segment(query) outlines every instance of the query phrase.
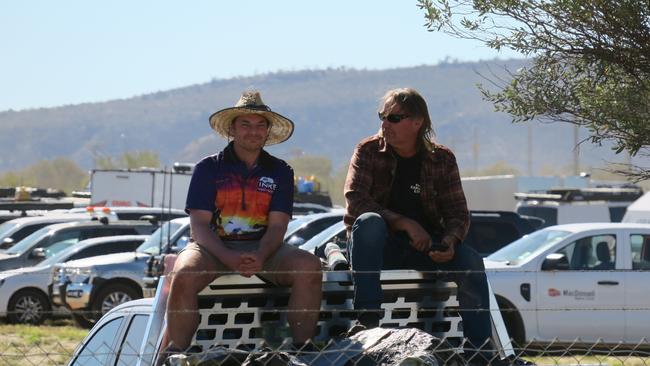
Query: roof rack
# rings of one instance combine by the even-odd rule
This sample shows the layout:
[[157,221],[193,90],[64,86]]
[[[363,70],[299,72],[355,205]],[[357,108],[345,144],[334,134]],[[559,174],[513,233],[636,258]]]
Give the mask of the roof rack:
[[570,189],[569,188],[555,189],[550,189],[543,192],[519,193],[514,194],[516,200],[556,201],[567,202],[596,201],[634,201],[643,195],[643,190],[639,187],[600,187],[596,188]]

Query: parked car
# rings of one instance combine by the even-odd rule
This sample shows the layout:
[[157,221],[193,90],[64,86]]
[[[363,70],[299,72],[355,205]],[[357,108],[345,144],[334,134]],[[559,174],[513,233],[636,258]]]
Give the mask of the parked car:
[[85,208],[77,208],[69,209],[67,213],[82,213],[85,211],[91,215],[110,214],[116,215],[119,220],[138,220],[144,217],[153,219],[159,221],[168,221],[176,218],[180,218],[188,216],[184,210],[172,208],[150,207],[129,206],[101,207],[89,206]]
[[73,261],[55,266],[50,297],[53,304],[64,306],[73,312],[73,317],[77,324],[83,327],[91,327],[100,316],[112,308],[122,303],[143,297],[143,276],[151,257],[159,254],[161,249],[169,247],[171,251],[177,251],[184,247],[189,239],[189,218],[178,218],[165,223],[133,252],[99,256],[91,258]]
[[31,234],[10,248],[0,254],[0,270],[5,270],[36,265],[48,256],[54,254],[68,245],[88,238],[121,235],[149,235],[157,228],[153,223],[141,220],[135,221],[113,221],[106,219],[96,221],[61,223],[44,227]]
[[[199,294],[199,312],[202,320],[192,339],[192,350],[206,352],[216,345],[227,347],[224,351],[243,352],[271,344],[278,345],[287,339],[288,327],[286,316],[287,297],[290,289],[271,286],[255,276],[247,278],[241,276],[225,275],[214,281]],[[128,302],[112,309],[99,320],[76,349],[67,366],[96,365],[150,365],[159,364],[160,360],[155,360],[159,354],[165,327],[165,314],[169,282],[166,277],[162,277],[155,297]],[[454,286],[441,283],[429,275],[414,271],[386,271],[380,279],[385,293],[381,304],[385,314],[380,323],[381,327],[392,328],[408,327],[420,329],[442,339],[451,347],[460,347],[462,340],[462,322],[457,311],[447,311],[451,307],[457,306]],[[352,290],[350,273],[346,271],[326,271],[323,275],[323,301],[315,341],[325,343],[349,328],[357,316],[352,309]],[[494,343],[500,357],[512,357],[515,353],[503,343],[508,337],[494,300],[494,307],[491,311]],[[361,344],[340,342],[347,351],[333,344],[336,353],[328,352],[336,356],[355,356],[363,351]]]
[[65,313],[62,308],[53,307],[48,297],[48,289],[51,279],[52,268],[55,264],[83,258],[112,253],[116,253],[135,250],[148,236],[144,235],[127,235],[123,236],[115,236],[87,239],[75,244],[67,243],[68,247],[49,257],[34,267],[26,267],[0,272],[0,316],[5,317],[12,323],[20,323],[39,324],[54,312]]
[[576,341],[605,344],[625,344],[633,346],[647,340],[650,327],[650,293],[647,285],[650,281],[650,224],[583,223],[552,226],[527,235],[487,257],[485,261],[486,270],[510,334],[520,345],[529,342],[561,342],[572,343]]
[[[51,213],[41,216],[24,217],[18,218],[5,222],[0,225],[0,249],[0,253],[9,248],[31,234],[40,229],[47,226],[58,223],[80,221],[89,221],[93,219],[93,216],[82,212],[72,214],[68,213]],[[112,218],[116,220],[117,216]]]
[[[469,230],[463,245],[468,245],[475,249],[479,254],[484,257],[516,240],[517,239],[535,230],[535,226],[540,224],[541,220],[537,218],[521,216],[513,212],[501,211],[470,211],[470,223]],[[333,242],[337,243],[344,251],[347,250],[347,238],[344,225],[341,221],[326,229],[301,245],[300,248],[310,251],[321,248],[316,254],[322,257],[324,254],[322,251],[326,243]]]
[[333,224],[343,219],[344,209],[332,209],[330,212],[318,213],[301,216],[289,222],[284,238],[284,243],[296,246],[300,246],[315,235],[319,233]]

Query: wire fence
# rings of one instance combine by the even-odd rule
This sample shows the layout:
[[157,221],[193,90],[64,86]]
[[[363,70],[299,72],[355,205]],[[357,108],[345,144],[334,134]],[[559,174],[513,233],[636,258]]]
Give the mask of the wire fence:
[[[372,330],[355,327],[358,312],[352,305],[353,289],[350,271],[323,271],[323,301],[319,311],[318,335],[305,347],[291,343],[287,317],[293,312],[314,311],[288,308],[291,289],[274,286],[260,279],[237,276],[222,276],[223,283],[214,282],[199,295],[200,322],[191,348],[169,359],[170,365],[256,365],[263,366],[286,365],[463,365],[467,364],[522,365],[527,361],[540,365],[650,365],[650,328],[638,329],[650,321],[650,304],[637,301],[631,305],[625,295],[601,304],[590,291],[566,287],[556,281],[547,293],[549,298],[567,297],[580,300],[569,306],[538,301],[541,295],[527,306],[505,306],[502,302],[496,308],[462,309],[466,311],[490,312],[502,315],[513,339],[496,344],[472,345],[464,337],[456,286],[439,280],[450,274],[470,274],[472,271],[381,271],[383,292],[381,327]],[[157,298],[145,309],[126,309],[112,313],[117,323],[102,320],[102,327],[80,346],[81,339],[73,342],[18,340],[10,334],[0,334],[0,365],[77,365],[155,365],[163,327],[151,328],[150,318],[163,319],[166,313],[163,300]],[[87,320],[92,326],[107,309],[86,307],[66,313],[46,302],[39,308],[34,302],[40,297],[28,292],[19,308],[10,309],[5,314],[13,319],[26,314],[28,323],[36,310],[45,316],[61,316]],[[542,323],[540,314],[549,314],[566,323],[553,326],[571,329],[576,320],[589,321],[589,331],[573,328],[574,337],[563,336],[539,339],[513,332],[513,322],[531,329]],[[590,271],[583,275],[599,272],[626,274],[640,271]],[[232,271],[214,274],[233,275]],[[636,327],[636,335],[627,331]],[[97,336],[105,328],[106,336]],[[612,338],[611,334],[620,334],[620,338]],[[619,330],[610,329],[613,323]],[[53,273],[42,273],[46,278]]]
[[[296,348],[289,342],[278,345],[261,344],[253,350],[243,347],[234,349],[216,345],[204,351],[190,350],[182,354],[175,354],[167,358],[166,365],[231,365],[235,366],[252,365],[266,366],[285,365],[323,365],[358,366],[381,365],[446,365],[457,366],[469,364],[516,365],[634,365],[650,365],[650,353],[647,345],[625,349],[615,346],[609,348],[596,344],[585,344],[577,340],[575,344],[549,343],[515,348],[515,354],[504,359],[497,356],[468,355],[464,352],[476,352],[474,347],[452,347],[442,339],[430,338],[408,331],[400,333],[396,332],[375,343],[367,344],[368,334],[345,340],[333,340],[324,344],[318,343]],[[143,352],[142,343],[125,340],[113,339],[100,342],[90,342],[73,358],[75,348],[57,343],[42,345],[4,344],[0,350],[0,365],[32,366],[65,365],[69,362],[73,365],[154,365],[158,352]],[[497,351],[488,347],[477,349],[489,353]],[[148,349],[156,349],[153,343]],[[404,335],[409,337],[405,343]]]

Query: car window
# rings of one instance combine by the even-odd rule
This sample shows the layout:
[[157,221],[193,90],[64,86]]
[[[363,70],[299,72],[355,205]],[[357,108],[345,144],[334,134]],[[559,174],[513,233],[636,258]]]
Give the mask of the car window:
[[632,270],[643,270],[647,271],[650,270],[650,235],[644,234],[632,234],[630,238],[631,247],[632,255]]
[[518,239],[520,236],[518,231],[514,225],[506,222],[488,221],[485,222],[475,221],[470,224],[468,236],[470,240],[468,244],[474,248],[477,252],[483,256],[490,254],[510,243]]
[[569,270],[612,270],[615,268],[616,252],[616,235],[600,235],[581,238],[556,252],[564,255],[569,263]]
[[[135,365],[137,362],[141,344],[143,339],[149,317],[148,315],[136,314],[132,319],[123,342],[120,348],[116,365],[121,366],[128,366]],[[151,360],[149,360],[144,364],[149,364]],[[150,357],[154,355],[149,356],[145,355],[144,357]]]
[[13,234],[11,236],[15,243],[19,242],[21,240],[36,231],[42,228],[51,224],[52,223],[42,223],[40,224],[36,224],[27,226],[20,229]]
[[32,249],[33,248],[45,245],[49,238],[48,233],[52,230],[48,227],[44,227],[28,236],[5,251],[5,253],[10,254],[22,254]]
[[190,228],[188,227],[176,240],[172,245],[176,247],[179,250],[183,249],[186,246],[190,239]]
[[317,234],[328,228],[337,222],[341,221],[342,217],[338,216],[332,217],[326,217],[319,219],[313,221],[305,224],[294,232],[292,235],[285,239],[285,243],[298,246],[303,244]]
[[627,208],[627,207],[623,206],[621,207],[609,207],[610,219],[611,222],[621,222],[626,212]]
[[136,230],[132,228],[127,228],[105,227],[101,227],[99,228],[88,228],[81,233],[82,240],[99,237],[115,236],[120,235],[133,235],[138,234]]
[[72,366],[102,366],[106,365],[110,357],[116,353],[117,345],[115,341],[117,337],[119,329],[125,317],[118,317],[106,323],[88,340],[76,359],[72,364]]
[[68,246],[78,242],[81,234],[79,230],[67,230],[65,231],[61,231],[54,234],[47,244],[44,244],[43,247],[53,247],[51,246],[62,247]]

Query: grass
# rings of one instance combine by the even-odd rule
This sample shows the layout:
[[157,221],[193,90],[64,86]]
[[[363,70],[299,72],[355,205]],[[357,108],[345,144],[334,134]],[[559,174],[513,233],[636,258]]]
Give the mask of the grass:
[[64,365],[69,359],[76,347],[89,331],[73,326],[70,321],[62,320],[47,321],[44,325],[38,326],[18,325],[0,324],[0,365],[23,366],[41,366]]
[[[71,320],[52,320],[40,326],[12,325],[0,323],[0,366],[42,366],[65,365],[80,342],[89,331],[74,326]],[[577,355],[569,357],[565,356],[546,357],[540,356],[526,358],[540,365],[597,365],[620,366],[650,366],[650,358],[625,356],[620,357],[602,356],[590,356]]]

